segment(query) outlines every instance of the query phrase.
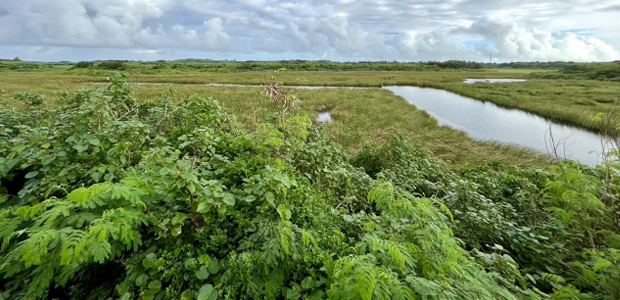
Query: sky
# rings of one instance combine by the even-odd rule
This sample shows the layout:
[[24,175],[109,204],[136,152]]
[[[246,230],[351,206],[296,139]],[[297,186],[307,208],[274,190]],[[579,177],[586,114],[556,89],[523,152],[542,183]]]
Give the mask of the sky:
[[451,0],[445,1],[423,0],[335,0],[329,1],[231,0],[0,0],[0,58],[19,57],[24,60],[53,61],[68,61],[115,59],[144,60],[168,60],[186,58],[245,60],[279,60],[292,59],[348,61],[414,61],[459,59],[488,62],[492,54],[496,62],[521,61],[608,61],[620,59],[620,0],[593,1],[589,0]]

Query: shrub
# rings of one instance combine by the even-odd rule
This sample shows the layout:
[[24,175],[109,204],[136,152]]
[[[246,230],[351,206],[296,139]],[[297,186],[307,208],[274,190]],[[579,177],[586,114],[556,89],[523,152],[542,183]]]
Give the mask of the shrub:
[[103,61],[105,62],[101,62],[95,65],[98,69],[109,70],[115,70],[117,71],[124,70],[124,62],[120,61]]
[[14,98],[16,100],[22,101],[26,103],[27,105],[32,106],[41,106],[46,98],[46,95],[36,94],[26,92],[22,92],[15,95]]

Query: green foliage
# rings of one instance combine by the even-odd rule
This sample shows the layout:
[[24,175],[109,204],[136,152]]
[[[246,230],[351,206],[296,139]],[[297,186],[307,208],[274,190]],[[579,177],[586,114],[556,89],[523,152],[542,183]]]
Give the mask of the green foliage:
[[38,106],[42,105],[46,97],[45,95],[29,93],[27,92],[22,92],[24,93],[19,93],[14,96],[14,99],[19,101],[23,101],[25,103],[30,106]]
[[534,73],[529,76],[534,78],[553,79],[582,79],[608,81],[620,81],[620,63],[616,62],[611,62],[609,63],[580,63],[568,64],[561,66],[557,72],[548,72]]
[[83,69],[90,68],[94,66],[94,62],[84,61],[80,61],[72,66],[71,69]]
[[97,68],[105,70],[114,70],[118,71],[120,70],[124,70],[124,62],[120,61],[105,61],[98,63],[96,66]]
[[214,100],[195,96],[179,99],[173,91],[160,100],[138,101],[124,74],[112,75],[109,87],[63,94],[60,107],[38,110],[0,109],[0,294],[3,299],[258,299],[470,299],[617,298],[620,275],[618,216],[620,182],[615,175],[620,169],[616,159],[595,170],[566,161],[548,170],[524,170],[514,167],[495,165],[455,171],[428,152],[397,136],[381,148],[367,147],[351,159],[304,116],[281,113],[251,129],[241,126]]

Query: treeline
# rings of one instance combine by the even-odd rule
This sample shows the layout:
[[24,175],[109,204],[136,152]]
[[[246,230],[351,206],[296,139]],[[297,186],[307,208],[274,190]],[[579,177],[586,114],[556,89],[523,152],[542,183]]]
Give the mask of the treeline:
[[0,71],[27,71],[46,70],[53,69],[62,68],[66,69],[74,65],[70,62],[26,62],[19,60],[4,60],[0,59]]
[[620,62],[611,62],[609,63],[580,63],[568,64],[561,67],[555,72],[544,72],[534,73],[530,75],[533,78],[550,79],[586,79],[591,80],[614,81],[620,82]]
[[535,75],[536,78],[543,78],[564,79],[568,78],[613,80],[618,77],[619,62],[601,63],[547,62],[521,62],[499,63],[484,63],[460,60],[407,62],[383,61],[337,62],[325,60],[310,61],[306,60],[258,61],[241,61],[198,59],[182,59],[173,61],[139,61],[119,60],[68,62],[29,62],[0,60],[0,71],[5,70],[21,71],[51,69],[63,69],[79,73],[96,74],[109,71],[121,71],[133,74],[177,74],[191,72],[214,72],[223,73],[246,72],[256,72],[282,70],[297,71],[433,71],[458,70],[511,69],[527,69],[560,70],[555,73],[547,73]]
[[106,70],[111,70],[144,73],[155,72],[159,73],[169,71],[185,71],[218,72],[226,73],[231,72],[269,71],[280,70],[303,71],[429,71],[440,70],[445,67],[439,64],[419,63],[375,62],[342,62],[320,61],[303,61],[299,60],[289,61],[209,61],[184,60],[180,61],[163,61],[147,62],[123,61],[80,62],[74,65],[71,69]]
[[306,60],[258,61],[245,61],[198,59],[183,59],[172,61],[156,61],[152,62],[112,60],[108,61],[83,61],[73,65],[73,69],[121,70],[125,71],[138,70],[163,70],[167,69],[174,70],[190,69],[217,72],[238,72],[279,70],[283,69],[297,71],[428,71],[448,69],[465,69],[469,70],[486,69],[544,69],[549,70],[572,69],[585,65],[591,68],[597,68],[604,63],[580,63],[560,61],[548,62],[520,62],[498,63],[485,63],[461,60],[408,62],[386,61],[337,62],[325,60],[310,61]]
[[0,59],[0,61],[23,61],[18,57],[16,57],[12,59]]
[[577,63],[570,61],[549,61],[547,62],[536,61],[532,62],[520,62],[498,63],[484,63],[484,68],[499,69],[542,69],[555,70],[560,69],[564,67],[572,66],[576,64],[591,64],[589,63]]
[[462,70],[479,70],[485,66],[479,62],[453,60],[441,62],[434,61],[422,62],[408,62],[384,61],[338,62],[322,60],[316,61],[296,60],[274,61],[223,61],[192,59],[183,59],[185,60],[169,61],[139,62],[135,61],[83,61],[73,65],[71,70],[109,71],[109,70],[143,74],[156,73],[174,73],[191,71],[228,73],[233,72],[255,72],[281,70],[298,71],[423,71]]

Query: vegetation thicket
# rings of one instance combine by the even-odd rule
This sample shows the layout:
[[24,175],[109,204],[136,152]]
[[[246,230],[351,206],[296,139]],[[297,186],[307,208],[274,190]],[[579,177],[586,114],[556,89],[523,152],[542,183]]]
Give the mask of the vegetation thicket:
[[[114,76],[107,87],[60,94],[56,106],[25,100],[23,108],[7,107],[0,108],[0,296],[5,299],[255,299],[615,299],[620,297],[620,189],[618,153],[610,153],[609,161],[594,169],[567,160],[544,170],[525,170],[510,165],[492,164],[456,171],[427,151],[396,135],[383,146],[366,145],[351,158],[302,113],[269,115],[253,129],[242,126],[214,100],[194,95],[180,99],[173,89],[161,99],[138,100],[124,76]],[[276,85],[268,93],[283,113],[296,108],[287,102],[296,100]]]
[[534,73],[530,75],[532,78],[551,79],[577,79],[596,80],[620,82],[620,62],[614,62],[610,63],[591,63],[587,64],[585,63],[573,64],[560,67],[559,70],[554,72]]
[[338,62],[323,60],[314,61],[298,60],[270,61],[223,61],[203,59],[185,59],[173,61],[123,61],[119,60],[99,61],[83,61],[75,63],[67,62],[23,62],[19,60],[0,60],[0,71],[26,71],[52,69],[59,71],[70,71],[74,74],[93,75],[100,75],[109,70],[122,71],[133,74],[182,74],[188,72],[213,72],[220,73],[243,72],[257,72],[278,70],[301,71],[437,71],[471,70],[496,69],[512,70],[516,69],[543,70],[556,70],[573,64],[559,62],[503,63],[483,63],[471,61],[455,60],[444,61],[392,62],[388,61],[348,62]]

